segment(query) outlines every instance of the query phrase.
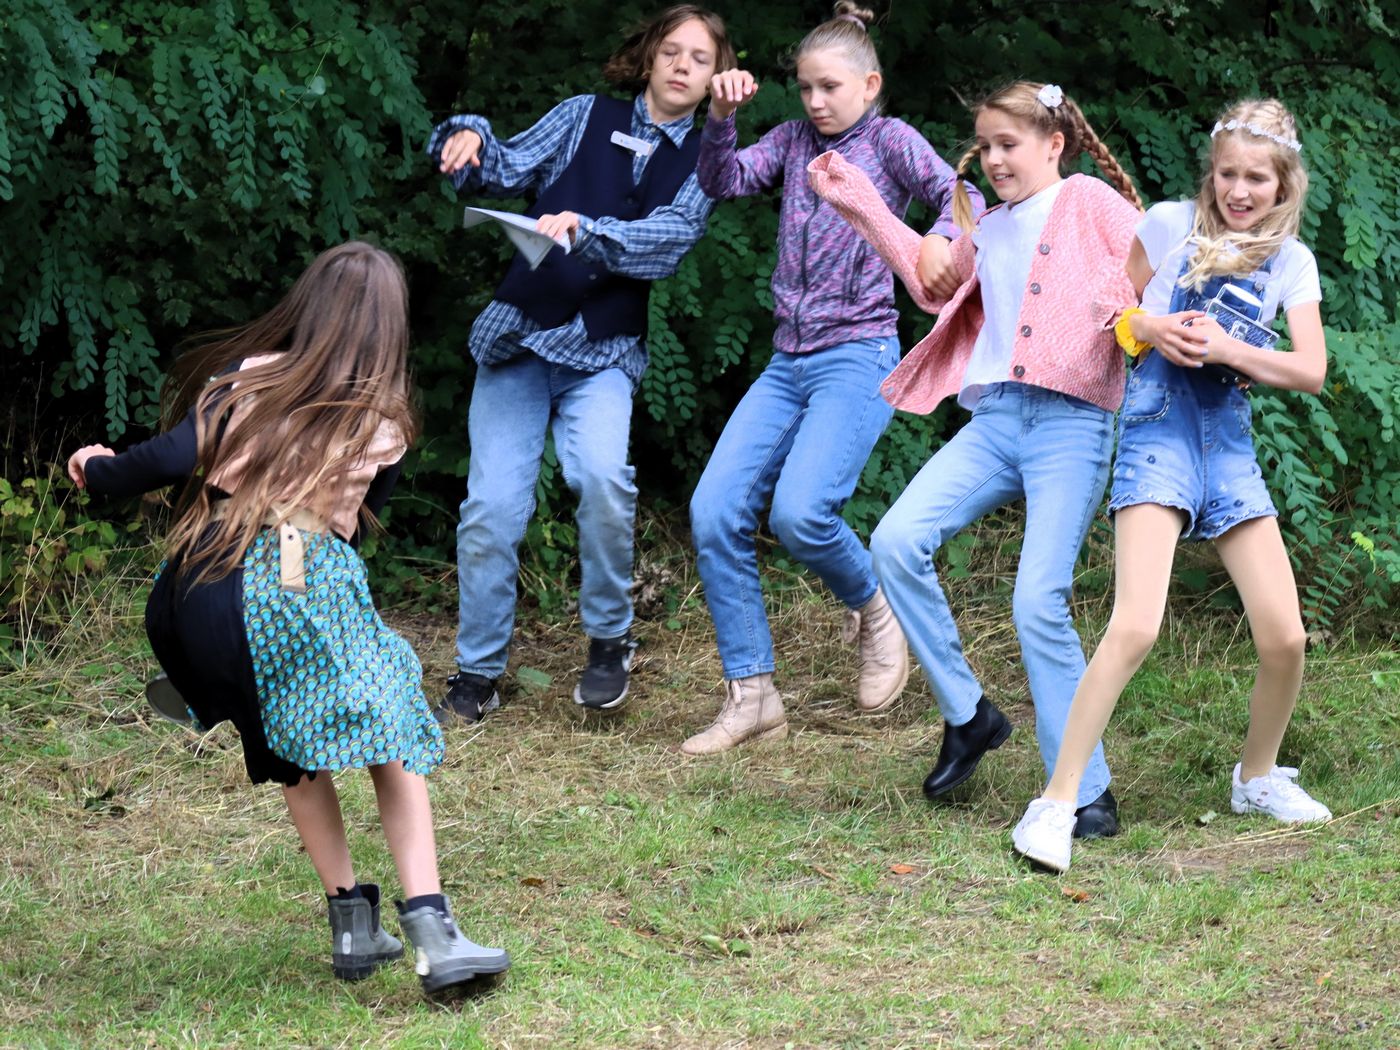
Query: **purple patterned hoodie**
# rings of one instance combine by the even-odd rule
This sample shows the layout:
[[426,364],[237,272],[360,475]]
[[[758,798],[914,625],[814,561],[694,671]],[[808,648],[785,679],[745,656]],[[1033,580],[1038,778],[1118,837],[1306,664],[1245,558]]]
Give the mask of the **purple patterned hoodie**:
[[[929,231],[955,240],[960,232],[950,217],[955,173],[914,128],[899,119],[877,116],[872,109],[850,128],[836,136],[823,136],[809,120],[788,121],[772,129],[753,145],[738,151],[735,118],[706,120],[696,172],[700,187],[718,201],[750,195],[782,182],[783,188],[779,221],[778,260],[771,279],[777,325],[774,342],[779,352],[804,353],[852,341],[894,335],[897,320],[892,273],[877,253],[829,204],[821,200],[809,186],[806,167],[818,156],[834,149],[868,175],[892,213],[902,216],[913,196],[939,210],[939,219]],[[981,197],[972,187],[974,215],[984,209]]]

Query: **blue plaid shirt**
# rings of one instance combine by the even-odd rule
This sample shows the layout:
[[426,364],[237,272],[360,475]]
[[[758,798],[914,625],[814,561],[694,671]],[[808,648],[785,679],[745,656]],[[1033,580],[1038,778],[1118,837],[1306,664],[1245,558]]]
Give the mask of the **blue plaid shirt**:
[[[468,166],[449,176],[456,189],[488,196],[512,196],[541,192],[557,180],[575,155],[591,113],[594,95],[575,96],[560,103],[529,129],[503,142],[495,138],[487,119],[473,115],[456,115],[436,126],[425,150],[436,162],[449,136],[468,128],[481,135],[480,168]],[[701,191],[694,173],[685,182],[672,202],[635,221],[581,216],[572,252],[586,261],[601,263],[613,272],[648,281],[672,276],[685,254],[704,233],[714,202]],[[473,324],[468,350],[480,365],[495,365],[528,351],[551,362],[588,372],[620,367],[636,387],[648,361],[644,337],[624,335],[591,341],[579,314],[562,327],[543,329],[513,305],[493,300]],[[633,107],[631,135],[658,146],[663,135],[679,146],[694,124],[691,116],[659,125],[652,121],[643,96],[638,94]],[[633,165],[634,182],[639,182],[648,158],[637,156]]]

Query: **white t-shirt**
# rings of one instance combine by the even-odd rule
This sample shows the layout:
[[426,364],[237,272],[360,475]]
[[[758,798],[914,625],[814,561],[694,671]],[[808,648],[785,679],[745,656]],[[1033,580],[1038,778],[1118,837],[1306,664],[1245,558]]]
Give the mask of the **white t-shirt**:
[[[1155,272],[1142,294],[1142,307],[1148,314],[1159,316],[1169,313],[1174,290],[1189,264],[1195,248],[1188,241],[1195,215],[1195,201],[1162,202],[1149,209],[1136,227],[1136,234]],[[1322,298],[1317,265],[1312,252],[1296,238],[1289,238],[1280,249],[1264,282],[1260,322],[1267,325],[1282,311],[1306,302],[1320,302]],[[1251,284],[1251,279],[1241,277],[1240,283]]]
[[971,236],[976,250],[975,265],[985,317],[963,378],[958,400],[962,407],[973,410],[986,386],[1007,381],[1015,343],[1015,332],[1032,265],[1045,223],[1064,183],[1062,179],[1022,202],[997,208],[981,217]]

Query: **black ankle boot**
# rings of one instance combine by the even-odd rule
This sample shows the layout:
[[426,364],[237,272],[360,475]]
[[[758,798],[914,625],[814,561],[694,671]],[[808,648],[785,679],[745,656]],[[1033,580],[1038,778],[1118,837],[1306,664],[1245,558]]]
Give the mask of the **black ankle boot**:
[[945,721],[943,738],[937,763],[923,782],[923,793],[931,800],[944,796],[970,778],[986,752],[1002,745],[1012,733],[1012,725],[1000,711],[984,696],[979,699],[974,717],[962,726],[952,726]]
[[1103,793],[1091,802],[1075,810],[1077,818],[1072,837],[1082,839],[1092,839],[1116,835],[1119,830],[1118,807],[1116,800],[1109,789],[1105,789]]

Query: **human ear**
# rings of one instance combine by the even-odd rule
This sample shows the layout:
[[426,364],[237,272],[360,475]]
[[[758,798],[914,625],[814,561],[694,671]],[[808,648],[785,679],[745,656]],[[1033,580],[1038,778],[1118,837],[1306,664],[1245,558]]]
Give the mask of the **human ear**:
[[867,104],[873,101],[879,95],[882,85],[882,74],[876,71],[872,71],[866,74],[865,83],[864,100]]
[[1065,147],[1065,136],[1063,132],[1057,130],[1051,133],[1049,137],[1050,155],[1051,159],[1058,161]]

